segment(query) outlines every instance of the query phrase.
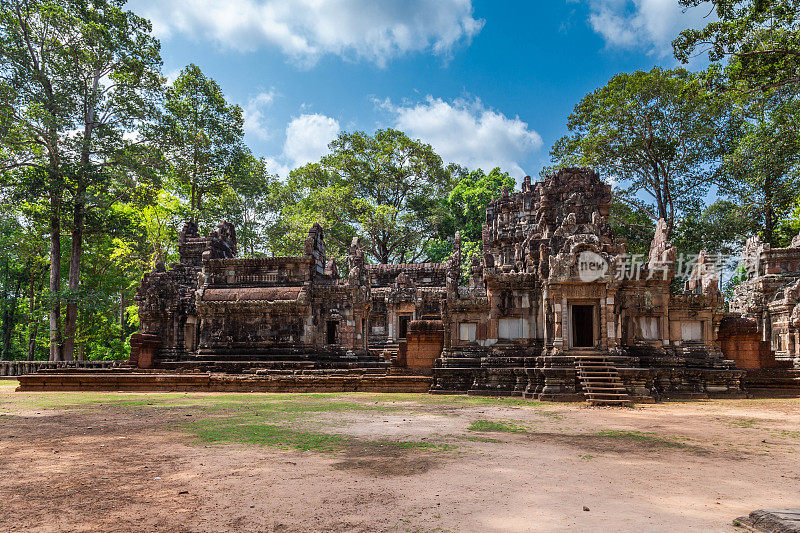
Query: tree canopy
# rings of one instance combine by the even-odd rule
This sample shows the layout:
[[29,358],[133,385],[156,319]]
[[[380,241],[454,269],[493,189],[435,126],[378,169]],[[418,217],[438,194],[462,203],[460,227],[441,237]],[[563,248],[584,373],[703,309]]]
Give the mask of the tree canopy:
[[496,167],[487,174],[481,168],[471,171],[453,167],[455,185],[442,202],[443,208],[438,220],[436,238],[430,240],[426,246],[427,259],[434,262],[444,261],[453,252],[454,236],[460,231],[462,256],[462,271],[466,276],[473,255],[481,252],[482,243],[482,228],[485,221],[485,210],[490,201],[501,196],[503,188],[514,190],[515,181],[509,174]]
[[222,195],[231,179],[231,175],[249,162],[245,161],[249,153],[244,143],[243,112],[240,107],[227,102],[218,84],[207,76],[193,63],[182,70],[171,86],[167,88],[163,113],[157,125],[151,129],[154,139],[164,154],[170,186],[181,196],[188,200],[188,216],[195,221],[204,217],[204,200]]
[[[85,225],[92,222],[93,211],[107,207],[133,186],[128,169],[142,160],[134,155],[138,147],[125,136],[154,114],[155,99],[161,89],[159,44],[152,36],[150,22],[122,9],[123,0],[104,0],[72,2],[33,1],[4,4],[0,11],[0,107],[3,111],[2,132],[5,178],[25,188],[17,191],[31,201],[49,201],[50,241],[50,292],[54,302],[50,311],[51,359],[72,359],[77,331],[77,310]],[[60,321],[61,277],[60,273],[62,212],[68,208],[71,234],[66,315],[62,333]]]
[[681,69],[666,70],[656,67],[651,70],[617,74],[604,86],[586,95],[577,105],[568,119],[567,125],[570,133],[556,141],[551,151],[551,160],[555,166],[588,166],[597,168],[608,179],[618,181],[617,199],[633,204],[656,220],[662,218],[667,222],[668,232],[674,228],[677,217],[699,197],[703,196],[714,181],[716,169],[733,136],[734,125],[730,121],[732,105],[729,99],[713,96],[704,85],[702,77]]
[[433,237],[435,224],[441,207],[440,201],[450,190],[451,174],[429,144],[411,139],[399,130],[377,130],[372,136],[363,132],[342,132],[329,146],[330,153],[319,161],[292,171],[278,198],[282,215],[275,235],[280,235],[279,250],[293,251],[304,240],[299,238],[315,220],[327,228],[326,237],[335,255],[343,256],[353,236],[360,236],[366,251],[377,263],[401,263],[418,261],[425,256],[425,244]]
[[[767,92],[776,87],[790,88],[796,93],[800,85],[800,0],[710,0],[718,18],[701,29],[685,29],[673,42],[675,56],[685,64],[696,54],[706,53],[712,63],[731,59],[728,74],[730,86],[749,92]],[[708,6],[708,0],[678,0],[681,5],[687,7]]]

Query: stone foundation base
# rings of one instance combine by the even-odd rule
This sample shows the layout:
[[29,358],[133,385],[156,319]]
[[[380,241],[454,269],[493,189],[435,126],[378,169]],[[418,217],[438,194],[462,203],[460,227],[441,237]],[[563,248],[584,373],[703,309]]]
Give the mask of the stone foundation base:
[[171,374],[155,373],[87,374],[35,374],[20,376],[17,391],[113,391],[136,392],[261,392],[284,393],[354,392],[401,393],[426,393],[430,387],[432,378],[423,376],[383,375],[316,376],[289,375],[277,376],[247,376],[220,374]]
[[[584,391],[578,376],[574,356],[543,356],[526,359],[524,367],[514,366],[519,360],[508,360],[508,366],[439,367],[433,368],[433,383],[430,392],[439,394],[449,392],[483,396],[497,396],[520,397],[531,400],[564,402],[585,400]],[[626,390],[629,400],[635,403],[651,403],[666,399],[747,398],[741,382],[744,371],[731,368],[697,367],[651,367],[629,366],[637,361],[632,358],[607,356],[617,370],[621,384]],[[781,383],[789,383],[792,379],[786,378]],[[485,364],[489,360],[484,359],[481,363]]]

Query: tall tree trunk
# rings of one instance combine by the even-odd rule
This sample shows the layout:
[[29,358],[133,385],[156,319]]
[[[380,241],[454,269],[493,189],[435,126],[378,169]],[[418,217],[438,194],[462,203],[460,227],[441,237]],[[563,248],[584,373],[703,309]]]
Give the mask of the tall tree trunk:
[[84,196],[88,187],[90,164],[90,154],[95,117],[95,101],[100,75],[96,69],[92,83],[92,87],[89,93],[84,120],[84,136],[81,151],[80,161],[81,165],[78,175],[79,180],[74,199],[73,220],[71,236],[71,248],[69,266],[68,282],[69,296],[66,309],[65,326],[65,343],[63,356],[65,361],[73,361],[77,329],[78,309],[77,294],[79,290],[83,232],[84,228]]
[[77,326],[78,303],[77,298],[77,293],[79,289],[80,267],[82,247],[84,207],[80,197],[76,199],[73,214],[73,221],[71,249],[69,265],[68,285],[69,295],[67,301],[64,332],[65,332],[63,360],[68,361],[73,361]]
[[764,230],[763,240],[771,245],[775,245],[775,226],[774,199],[773,180],[771,174],[765,181],[763,189],[764,197]]
[[36,275],[31,271],[29,291],[29,314],[30,320],[28,334],[27,357],[28,360],[34,360],[36,351],[36,340],[38,332],[39,321],[36,317],[36,295],[41,289],[41,282],[39,285],[38,291],[35,286]]
[[62,340],[60,327],[61,317],[61,308],[60,293],[61,287],[60,268],[61,254],[60,231],[60,191],[51,191],[50,222],[50,275],[49,286],[52,300],[50,304],[49,321],[50,361],[58,361],[62,360],[61,344]]
[[120,339],[123,344],[126,336],[125,332],[126,320],[126,303],[124,287],[120,291],[120,312],[119,316],[120,330]]
[[8,359],[8,354],[10,351],[11,325],[11,318],[10,313],[11,309],[10,296],[9,298],[11,277],[10,272],[10,262],[7,258],[4,265],[4,278],[2,286],[4,294],[2,304],[3,309],[2,318],[2,327],[0,328],[2,340],[0,347],[0,360]]
[[4,311],[3,326],[2,353],[2,359],[11,359],[11,343],[13,332],[17,318],[16,308],[21,286],[21,278],[17,277],[14,289],[11,295],[10,301],[8,301]]

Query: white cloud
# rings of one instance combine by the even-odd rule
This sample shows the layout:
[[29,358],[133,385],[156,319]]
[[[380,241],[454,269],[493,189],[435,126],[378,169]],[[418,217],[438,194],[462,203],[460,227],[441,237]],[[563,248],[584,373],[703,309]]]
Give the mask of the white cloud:
[[134,0],[129,3],[131,9],[151,20],[157,36],[165,40],[175,33],[182,33],[198,39],[210,39],[225,47],[241,51],[252,51],[264,45],[275,45],[293,60],[304,66],[311,66],[322,56],[328,54],[366,59],[382,66],[390,59],[411,52],[428,51],[445,55],[461,42],[467,43],[482,29],[483,21],[474,18],[471,0],[299,0]]
[[660,56],[669,56],[672,51],[671,43],[683,29],[702,26],[715,19],[709,4],[689,9],[681,8],[676,0],[588,0],[590,8],[589,22],[593,30],[600,34],[606,42],[607,46],[626,49],[640,47]]
[[424,102],[411,105],[395,106],[388,100],[378,104],[394,115],[396,128],[406,132],[411,138],[418,138],[432,145],[434,149],[445,161],[462,164],[472,169],[481,168],[488,171],[497,166],[518,178],[525,175],[521,162],[543,145],[539,134],[518,117],[510,118],[493,110],[485,108],[479,100],[472,101],[457,99],[451,102],[429,96]]
[[244,129],[246,133],[254,136],[262,140],[268,139],[270,135],[265,122],[265,110],[270,107],[275,97],[275,92],[273,88],[267,92],[261,92],[250,98],[246,106],[244,106]]
[[335,139],[340,130],[338,120],[319,114],[304,114],[290,121],[286,129],[286,140],[284,146],[283,154],[295,167],[316,161],[327,152],[329,143]]
[[289,121],[286,128],[286,137],[282,152],[279,156],[266,158],[269,171],[284,177],[293,169],[311,162],[317,162],[328,150],[328,144],[335,139],[340,130],[340,125],[336,119],[320,114],[303,114]]

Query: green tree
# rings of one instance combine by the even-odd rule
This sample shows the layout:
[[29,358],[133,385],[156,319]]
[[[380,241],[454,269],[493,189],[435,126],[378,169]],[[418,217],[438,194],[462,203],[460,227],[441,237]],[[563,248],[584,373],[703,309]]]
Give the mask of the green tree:
[[254,257],[266,254],[270,240],[269,229],[269,221],[274,219],[274,205],[271,201],[273,185],[277,178],[268,172],[265,160],[256,158],[247,152],[227,171],[228,179],[226,185],[222,187],[213,204],[205,207],[207,218],[216,221],[224,219],[234,224],[236,228],[239,255],[245,257]]
[[165,157],[170,186],[180,197],[188,202],[188,217],[196,221],[208,222],[207,204],[210,198],[217,199],[228,191],[232,174],[249,155],[243,141],[243,111],[240,107],[227,102],[219,86],[213,79],[209,78],[193,63],[184,68],[166,93],[163,115],[157,126],[148,133],[160,147]]
[[715,171],[723,154],[732,140],[736,124],[730,120],[732,105],[729,99],[715,96],[704,86],[702,77],[682,69],[666,70],[656,67],[651,70],[617,74],[605,86],[590,93],[582,99],[568,119],[569,134],[557,140],[551,152],[551,159],[556,166],[592,166],[610,178],[619,180],[618,198],[632,202],[633,207],[641,208],[641,199],[647,199],[653,210],[644,210],[655,219],[664,218],[670,232],[682,211],[704,196],[715,178]]
[[[727,73],[730,88],[737,88],[747,92],[768,92],[775,87],[784,87],[795,93],[800,85],[800,0],[710,0],[718,18],[701,29],[685,29],[673,43],[675,56],[686,64],[695,53],[707,52],[710,60],[716,63],[730,58],[732,64]],[[708,0],[678,0],[682,6],[693,7],[708,4]]]
[[800,199],[797,199],[794,204],[790,212],[780,223],[776,232],[776,246],[781,247],[785,247],[789,245],[795,236],[796,237],[800,232]]
[[[17,202],[9,194],[9,189],[0,189],[0,262],[0,341],[0,359],[35,359],[38,352],[40,333],[48,333],[43,321],[46,311],[46,295],[42,290],[46,280],[48,267],[47,242],[41,235],[47,231],[47,206],[23,201]],[[46,338],[43,347],[47,346]]]
[[429,242],[426,247],[427,259],[433,262],[442,262],[453,252],[453,239],[456,232],[461,231],[463,270],[468,268],[473,254],[480,253],[482,248],[482,230],[485,219],[485,211],[490,201],[501,196],[503,188],[514,190],[515,181],[509,174],[496,167],[486,174],[481,168],[468,172],[464,169],[453,168],[451,171],[456,175],[456,184],[443,201],[443,212],[438,224],[437,237]]
[[[50,292],[54,300],[50,315],[51,359],[72,359],[77,323],[81,260],[86,219],[91,207],[107,207],[109,199],[105,195],[113,179],[125,173],[119,168],[136,158],[127,157],[136,145],[124,135],[140,126],[153,113],[156,95],[161,87],[159,44],[150,34],[150,23],[130,12],[123,11],[124,0],[31,1],[6,3],[0,5],[0,106],[4,115],[2,136],[5,149],[5,169],[34,168],[26,175],[36,177],[28,186],[29,193],[47,196],[50,206]],[[69,209],[71,237],[66,314],[62,349],[60,332],[60,297],[61,221],[65,207]]]
[[725,178],[723,193],[734,200],[757,223],[753,229],[759,233],[764,241],[776,246],[781,240],[778,230],[780,224],[795,206],[800,192],[800,101],[793,98],[784,101],[776,92],[771,97],[756,100],[748,105],[745,111],[747,118],[742,127],[743,131],[733,150],[725,156],[722,170]]
[[757,225],[749,209],[729,200],[719,199],[708,205],[692,210],[684,216],[676,227],[671,241],[682,253],[695,254],[703,250],[713,254],[734,255],[739,251],[742,242],[756,231]]
[[362,132],[342,133],[329,145],[330,151],[320,162],[306,165],[291,172],[286,186],[277,189],[276,197],[281,208],[281,218],[273,232],[279,236],[275,247],[284,253],[295,252],[304,241],[303,235],[312,221],[319,221],[326,230],[326,237],[333,256],[343,257],[353,236],[360,236],[369,255],[378,263],[413,262],[425,256],[425,244],[435,236],[435,225],[441,209],[441,201],[451,188],[451,175],[431,146],[409,138],[399,130],[378,130],[373,136]]
[[443,226],[448,235],[454,235],[456,231],[460,231],[462,239],[470,241],[481,241],[483,225],[486,217],[486,208],[491,201],[500,197],[504,188],[513,191],[516,181],[507,173],[496,167],[487,174],[481,169],[474,170],[462,176],[457,182],[448,195],[445,202],[447,213]]
[[612,190],[613,196],[609,220],[613,232],[616,237],[625,239],[628,253],[633,254],[645,254],[649,252],[651,242],[655,232],[655,225],[652,207],[634,198],[620,198],[620,191]]

